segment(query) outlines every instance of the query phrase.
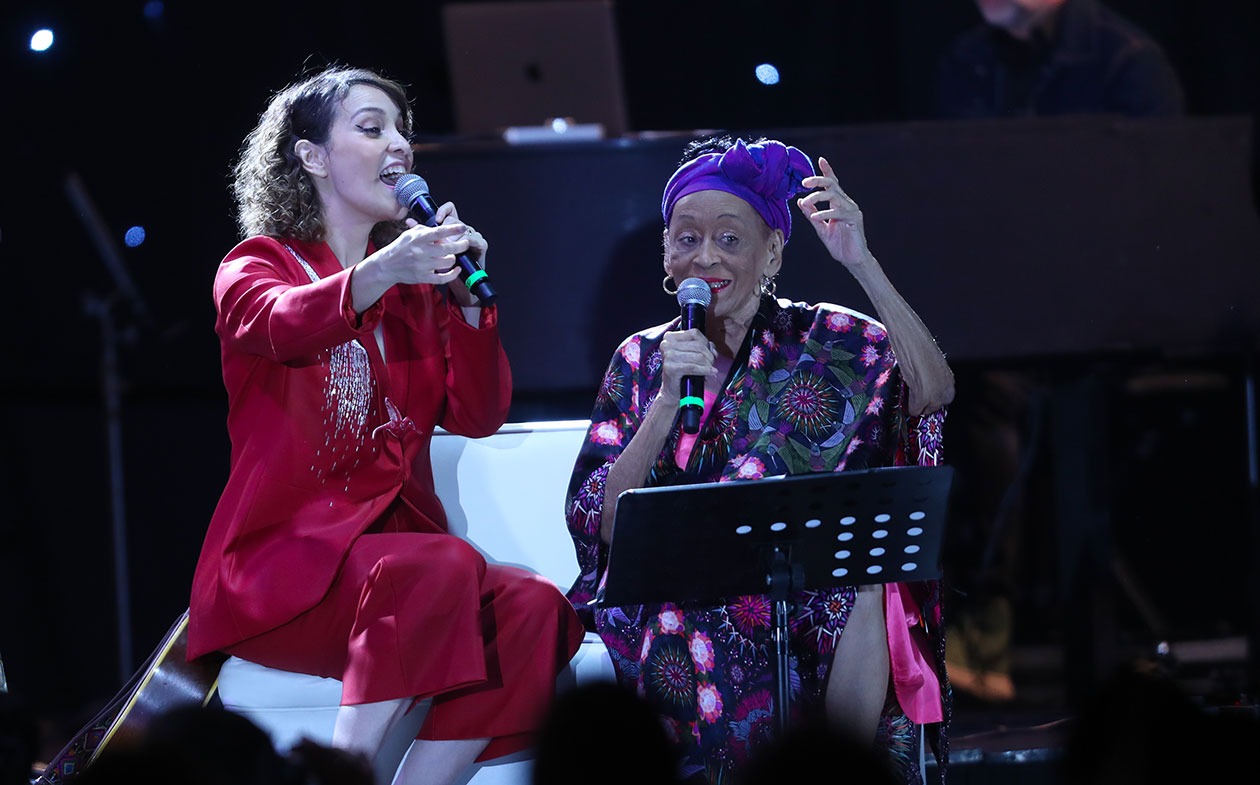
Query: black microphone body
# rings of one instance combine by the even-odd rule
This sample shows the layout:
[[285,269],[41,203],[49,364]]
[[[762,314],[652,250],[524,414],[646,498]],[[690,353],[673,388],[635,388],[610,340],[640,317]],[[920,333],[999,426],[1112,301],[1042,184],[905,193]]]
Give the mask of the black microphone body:
[[[410,211],[412,218],[428,226],[436,226],[436,217],[437,205],[429,193],[426,181],[418,175],[409,174],[401,176],[395,186],[395,195],[398,202]],[[493,304],[497,297],[497,293],[490,282],[488,275],[476,260],[465,253],[459,253],[455,258],[460,270],[460,278],[474,295],[486,306]]]
[[[705,329],[706,312],[712,296],[708,284],[697,278],[689,278],[679,285],[677,298],[681,308],[681,320],[680,329],[685,330],[694,328],[703,333]],[[680,387],[680,410],[683,432],[689,434],[694,434],[698,432],[703,411],[704,377],[688,375],[683,377]]]

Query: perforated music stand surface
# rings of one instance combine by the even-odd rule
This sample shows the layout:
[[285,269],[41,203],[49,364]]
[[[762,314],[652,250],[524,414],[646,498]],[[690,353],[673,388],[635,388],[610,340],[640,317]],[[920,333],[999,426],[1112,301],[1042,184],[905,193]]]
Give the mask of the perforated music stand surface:
[[[601,606],[710,600],[747,594],[934,579],[939,578],[941,546],[953,471],[951,467],[900,466],[844,472],[628,490],[619,496],[606,580],[597,602]],[[785,563],[791,566],[790,585],[771,585]]]

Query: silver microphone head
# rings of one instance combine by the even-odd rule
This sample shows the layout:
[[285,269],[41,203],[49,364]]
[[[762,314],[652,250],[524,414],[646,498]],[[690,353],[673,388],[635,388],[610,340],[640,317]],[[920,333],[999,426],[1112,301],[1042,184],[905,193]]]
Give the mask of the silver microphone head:
[[426,181],[418,174],[404,174],[396,181],[394,189],[396,199],[401,206],[411,208],[416,198],[422,194],[428,194],[429,190]]
[[703,279],[693,277],[686,279],[679,285],[677,293],[677,301],[680,307],[688,305],[699,305],[704,308],[708,308],[712,299],[712,293],[708,284]]

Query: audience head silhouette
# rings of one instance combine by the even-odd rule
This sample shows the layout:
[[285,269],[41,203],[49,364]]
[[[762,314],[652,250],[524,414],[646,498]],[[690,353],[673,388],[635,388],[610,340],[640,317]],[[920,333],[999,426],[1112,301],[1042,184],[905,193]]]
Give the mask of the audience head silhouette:
[[791,727],[781,737],[765,742],[739,775],[735,785],[770,785],[827,780],[836,777],[854,785],[898,785],[899,781],[886,756],[869,743],[864,743],[845,731],[822,721],[813,721]]
[[107,744],[98,756],[75,779],[75,785],[155,785],[176,782],[186,785],[373,785],[373,772],[367,759],[308,740],[301,741],[286,755],[277,752],[266,732],[244,716],[219,708],[189,706],[170,709],[162,714],[139,737],[122,744]]
[[1154,785],[1180,783],[1190,771],[1196,779],[1221,782],[1240,781],[1245,769],[1255,767],[1240,753],[1260,740],[1260,720],[1254,715],[1204,708],[1171,674],[1136,665],[1125,665],[1110,675],[1088,701],[1066,738],[1061,763],[1061,781],[1075,785]]
[[675,749],[655,711],[633,691],[612,681],[597,681],[576,685],[558,696],[539,734],[532,772],[532,785],[588,785],[595,771],[602,785],[666,785],[679,782]]

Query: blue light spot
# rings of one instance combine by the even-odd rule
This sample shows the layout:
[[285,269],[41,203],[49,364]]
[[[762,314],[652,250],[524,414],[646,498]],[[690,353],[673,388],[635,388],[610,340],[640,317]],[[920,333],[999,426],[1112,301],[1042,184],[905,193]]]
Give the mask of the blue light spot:
[[32,34],[30,41],[30,48],[32,51],[41,52],[48,50],[53,45],[54,35],[51,30],[45,28],[38,30]]
[[126,231],[124,241],[127,247],[137,247],[145,241],[146,237],[146,233],[144,228],[140,226],[132,226]]
[[780,80],[779,70],[774,66],[768,63],[764,63],[757,66],[755,70],[755,75],[759,82],[766,85],[776,85]]
[[143,13],[146,19],[153,20],[157,20],[162,18],[165,10],[164,3],[159,0],[150,0],[144,4]]

